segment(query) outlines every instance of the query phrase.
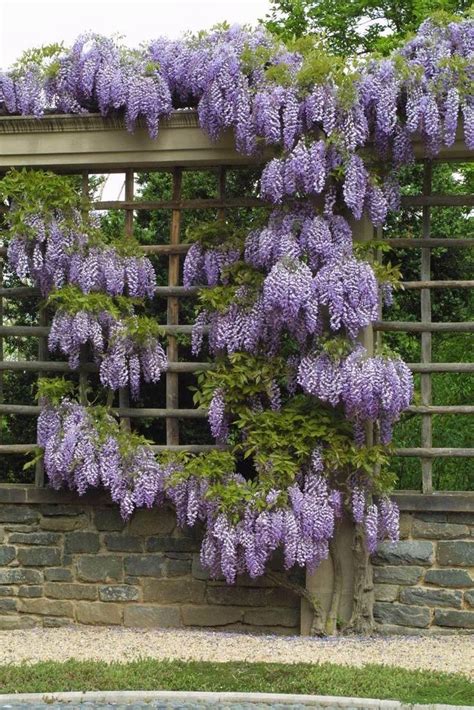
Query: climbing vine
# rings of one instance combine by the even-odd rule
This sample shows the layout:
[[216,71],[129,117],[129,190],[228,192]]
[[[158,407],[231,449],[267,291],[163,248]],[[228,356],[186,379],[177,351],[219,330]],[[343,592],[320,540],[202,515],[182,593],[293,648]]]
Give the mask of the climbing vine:
[[[195,403],[207,408],[212,436],[226,448],[198,455],[168,453],[157,458],[146,441],[121,428],[108,408],[79,403],[70,389],[58,395],[61,386],[42,380],[38,438],[51,484],[85,491],[89,486],[105,485],[127,518],[135,507],[174,503],[179,525],[205,524],[201,558],[212,574],[233,583],[239,573],[262,576],[273,553],[281,548],[287,570],[295,565],[314,569],[329,553],[337,521],[348,508],[356,522],[361,565],[360,585],[367,587],[365,557],[383,538],[398,538],[398,509],[387,496],[394,482],[387,460],[393,425],[410,403],[413,387],[410,371],[396,354],[381,350],[370,354],[361,343],[362,331],[377,319],[382,300],[389,306],[400,275],[396,267],[374,264],[369,246],[355,244],[352,224],[366,214],[375,227],[383,227],[389,211],[399,209],[398,170],[414,160],[413,143],[421,139],[429,158],[454,142],[462,127],[467,147],[474,148],[473,21],[440,17],[424,22],[417,33],[389,58],[366,57],[358,62],[326,54],[313,37],[286,46],[266,31],[224,26],[180,40],[158,39],[135,52],[119,46],[114,40],[91,34],[80,37],[69,51],[60,45],[25,55],[10,72],[0,75],[0,106],[4,113],[43,115],[48,112],[122,114],[130,131],[142,117],[152,138],[157,134],[160,119],[179,107],[196,107],[202,128],[215,140],[225,129],[233,129],[237,150],[250,155],[271,151],[260,176],[260,196],[271,205],[271,213],[248,233],[225,220],[200,225],[186,235],[191,244],[184,263],[183,286],[199,288],[192,352],[198,354],[206,337],[215,367],[199,375]],[[2,196],[11,200],[8,258],[17,275],[38,285],[54,313],[48,346],[66,354],[73,369],[87,347],[99,365],[101,384],[112,391],[128,385],[137,398],[141,381],[156,382],[167,365],[157,324],[140,314],[144,299],[153,297],[155,278],[152,265],[133,242],[107,241],[68,179],[46,174],[13,171],[0,184]],[[369,426],[375,432],[371,444],[366,437]]]

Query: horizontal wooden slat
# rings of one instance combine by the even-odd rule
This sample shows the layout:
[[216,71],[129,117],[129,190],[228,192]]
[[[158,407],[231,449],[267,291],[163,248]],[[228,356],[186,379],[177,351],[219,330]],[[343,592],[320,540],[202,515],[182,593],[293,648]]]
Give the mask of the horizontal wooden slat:
[[[73,372],[67,362],[27,360],[6,360],[0,362],[0,371],[22,371],[45,372]],[[168,371],[182,373],[192,373],[212,369],[212,363],[202,362],[168,362]],[[96,364],[90,363],[81,363],[81,369],[90,372],[97,372],[99,368]]]
[[92,208],[96,210],[118,210],[123,209],[144,210],[148,211],[166,209],[173,210],[200,209],[219,209],[265,207],[269,208],[273,206],[258,198],[252,197],[238,197],[232,198],[231,197],[224,199],[214,198],[171,200],[137,201],[100,201],[92,203]]
[[469,373],[474,372],[474,363],[458,363],[407,363],[412,372],[417,372],[428,373],[432,372],[441,373]]
[[394,455],[402,457],[412,457],[435,458],[440,457],[444,458],[449,457],[474,457],[474,448],[402,448],[393,450]]
[[[25,286],[19,287],[10,287],[0,288],[0,297],[7,298],[7,299],[29,297],[38,297],[41,295],[38,288]],[[180,297],[187,297],[194,296],[199,291],[199,287],[192,287],[186,288],[182,286],[168,287],[170,286],[160,286],[155,289],[156,296],[163,297],[177,296]]]
[[[170,446],[162,445],[151,445],[152,450],[156,452],[169,451],[199,453],[215,450],[225,450],[225,447],[218,445],[195,445],[191,444],[187,445],[181,445]],[[0,445],[0,455],[28,454],[38,448],[36,444],[31,443],[29,444],[6,444]]]
[[427,288],[434,289],[453,288],[451,289],[460,288],[474,288],[474,280],[447,280],[441,281],[427,280],[425,281],[409,281],[401,282],[402,286],[407,289],[423,289]]
[[[0,326],[0,336],[7,337],[41,337],[49,335],[50,328],[46,326]],[[184,334],[192,334],[193,325],[160,325],[164,333],[169,335]],[[208,332],[208,326],[202,329],[204,333]]]
[[474,239],[462,238],[431,238],[396,238],[384,239],[383,242],[393,247],[400,248],[437,248],[441,247],[458,248],[474,248]]
[[410,405],[405,411],[410,413],[425,414],[470,414],[474,413],[474,406],[470,405]]
[[431,194],[433,195],[405,195],[401,197],[401,207],[418,206],[430,206],[435,207],[439,206],[443,207],[464,206],[474,206],[474,195],[467,194],[461,195]]
[[[202,419],[207,417],[207,412],[203,409],[175,409],[153,408],[127,408],[121,407],[110,410],[119,416],[134,418],[166,418],[189,419]],[[43,407],[36,405],[28,405],[0,404],[0,415],[4,414],[17,415],[25,415],[36,416],[42,411]]]
[[385,332],[474,332],[474,321],[443,323],[438,322],[432,323],[426,323],[399,321],[374,321],[373,326],[374,330]]
[[474,512],[474,492],[470,491],[459,492],[435,491],[429,494],[417,493],[413,491],[408,491],[395,491],[390,497],[398,504],[401,511],[418,511],[427,512],[438,511],[443,513],[450,512]]

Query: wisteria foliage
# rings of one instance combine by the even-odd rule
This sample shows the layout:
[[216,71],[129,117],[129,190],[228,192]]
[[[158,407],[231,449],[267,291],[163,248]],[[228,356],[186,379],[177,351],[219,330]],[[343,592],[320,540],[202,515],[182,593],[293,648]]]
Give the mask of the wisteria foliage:
[[[287,377],[263,383],[265,397],[248,397],[247,410],[257,412],[267,406],[275,412],[301,392],[318,406],[330,406],[352,425],[355,444],[363,449],[366,424],[374,423],[382,444],[390,441],[393,425],[410,402],[413,386],[410,371],[400,359],[380,354],[370,356],[358,342],[362,330],[377,319],[382,296],[390,295],[390,284],[378,282],[371,264],[357,257],[349,220],[367,216],[375,227],[384,225],[388,212],[399,207],[398,169],[413,160],[413,142],[421,138],[429,157],[454,143],[463,122],[464,141],[474,149],[474,20],[440,22],[426,20],[412,39],[387,59],[367,58],[357,66],[348,92],[346,72],[310,73],[314,55],[290,51],[261,28],[224,27],[180,40],[157,39],[135,51],[126,50],[111,39],[91,34],[80,36],[70,50],[59,49],[51,62],[21,62],[0,77],[0,110],[8,114],[82,113],[123,114],[129,131],[141,118],[154,138],[161,120],[175,108],[196,107],[201,128],[215,141],[225,129],[233,129],[238,151],[257,155],[263,145],[271,147],[274,156],[262,167],[260,196],[274,206],[265,225],[250,232],[240,247],[215,242],[211,248],[198,241],[189,248],[184,264],[183,285],[212,289],[223,298],[200,308],[193,331],[193,353],[201,349],[207,331],[210,353],[229,362],[236,352],[264,358],[286,358]],[[206,524],[200,557],[214,577],[222,575],[230,584],[242,571],[260,577],[273,552],[281,547],[286,569],[296,564],[313,569],[328,555],[328,545],[345,504],[365,530],[368,549],[373,553],[380,539],[398,537],[398,509],[386,496],[372,503],[373,482],[356,470],[328,471],[329,452],[318,444],[289,485],[269,487],[279,451],[258,466],[257,491],[249,497],[248,481],[229,467],[216,489],[211,476],[191,474],[183,462],[159,463],[143,441],[125,450],[109,413],[97,420],[91,411],[66,398],[60,405],[45,405],[38,423],[38,443],[45,448],[45,464],[52,486],[67,485],[83,493],[87,487],[106,486],[127,518],[135,507],[173,502],[179,525]],[[150,263],[144,258],[122,256],[114,250],[89,245],[79,223],[65,225],[60,213],[46,226],[38,216],[31,225],[35,240],[21,235],[9,243],[9,260],[20,279],[31,277],[44,293],[70,284],[87,294],[99,291],[112,296],[152,297],[155,282]],[[49,345],[63,350],[75,368],[84,344],[92,345],[104,386],[114,389],[129,384],[137,397],[141,380],[155,382],[166,365],[165,355],[158,342],[135,343],[118,319],[102,312],[56,312]],[[226,380],[215,389],[208,402],[210,430],[218,442],[245,448],[246,430],[238,427],[239,414]],[[330,340],[345,343],[340,353],[331,351]],[[238,504],[224,505],[232,491],[237,491]]]

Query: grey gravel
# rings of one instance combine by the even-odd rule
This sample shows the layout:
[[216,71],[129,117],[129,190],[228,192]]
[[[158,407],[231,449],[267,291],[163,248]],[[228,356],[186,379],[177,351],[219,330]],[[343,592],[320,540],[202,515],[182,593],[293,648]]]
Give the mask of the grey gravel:
[[466,635],[418,637],[399,636],[381,637],[331,637],[324,639],[297,636],[287,637],[196,630],[164,629],[128,629],[113,627],[69,626],[60,628],[0,631],[0,664],[33,663],[44,660],[63,661],[67,659],[115,661],[124,662],[145,658],[192,660],[221,662],[232,661],[296,663],[315,663],[328,662],[359,667],[369,663],[383,664],[411,669],[421,669],[465,674],[474,678],[474,636]]

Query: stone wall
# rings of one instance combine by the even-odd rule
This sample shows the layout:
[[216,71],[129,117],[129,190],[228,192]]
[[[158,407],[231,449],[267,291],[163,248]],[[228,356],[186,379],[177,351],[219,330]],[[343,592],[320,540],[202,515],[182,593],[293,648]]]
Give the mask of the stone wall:
[[71,494],[24,486],[0,486],[0,629],[29,628],[35,626],[58,626],[72,623],[85,624],[111,624],[132,627],[207,627],[284,634],[298,634],[300,625],[300,597],[263,579],[256,582],[246,578],[230,588],[222,581],[209,581],[199,562],[199,540],[192,532],[184,533],[176,528],[175,515],[169,510],[139,510],[126,525],[121,519],[117,509],[102,496],[78,498]]
[[[373,567],[375,587],[375,618],[384,633],[419,634],[465,632],[474,632],[474,512],[408,511],[401,515],[401,541],[395,546],[383,542],[373,560]],[[465,494],[471,498],[473,494]]]

